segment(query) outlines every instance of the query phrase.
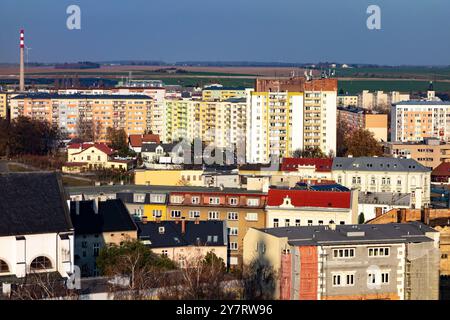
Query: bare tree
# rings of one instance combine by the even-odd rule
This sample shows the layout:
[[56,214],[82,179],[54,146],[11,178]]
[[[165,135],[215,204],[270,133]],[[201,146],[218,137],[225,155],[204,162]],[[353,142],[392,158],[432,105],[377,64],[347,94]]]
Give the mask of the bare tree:
[[249,300],[269,300],[274,299],[275,288],[278,277],[277,273],[272,267],[265,263],[258,260],[254,260],[248,265],[244,266],[242,274],[242,280],[243,293],[244,299]]
[[163,287],[159,291],[158,298],[164,300],[213,300],[234,299],[238,296],[233,290],[237,286],[233,286],[233,281],[227,277],[225,266],[222,259],[217,257],[214,253],[210,252],[206,257],[202,257],[200,254],[192,256],[184,260],[184,266],[180,271],[178,277],[165,282]]
[[63,278],[57,273],[52,273],[46,272],[44,273],[34,272],[29,274],[19,283],[14,284],[12,287],[11,293],[9,297],[12,300],[33,300],[52,299],[75,300],[79,299],[79,291],[68,289],[66,282],[67,280]]

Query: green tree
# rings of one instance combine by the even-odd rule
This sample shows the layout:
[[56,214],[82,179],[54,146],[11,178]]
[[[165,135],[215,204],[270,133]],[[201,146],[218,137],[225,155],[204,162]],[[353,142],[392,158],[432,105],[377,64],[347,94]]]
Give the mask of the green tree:
[[307,147],[304,149],[298,149],[294,151],[293,156],[295,158],[326,158],[326,156],[324,152],[318,147]]
[[128,156],[135,156],[136,154],[135,152],[129,149],[128,144],[128,137],[124,129],[116,129],[108,126],[107,131],[107,139],[109,142],[109,146],[113,149],[118,151],[119,156],[125,157]]

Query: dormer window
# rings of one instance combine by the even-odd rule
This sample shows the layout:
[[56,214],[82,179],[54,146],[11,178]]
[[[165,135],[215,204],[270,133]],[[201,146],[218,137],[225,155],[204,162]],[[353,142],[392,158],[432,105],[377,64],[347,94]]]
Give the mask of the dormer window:
[[289,196],[286,196],[283,201],[283,205],[288,206],[292,205],[291,204],[291,200]]

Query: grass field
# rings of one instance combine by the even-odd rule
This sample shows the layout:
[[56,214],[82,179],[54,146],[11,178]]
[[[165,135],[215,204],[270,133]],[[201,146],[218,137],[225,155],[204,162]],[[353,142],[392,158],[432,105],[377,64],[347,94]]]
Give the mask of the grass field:
[[357,77],[366,78],[370,77],[379,78],[422,79],[439,80],[450,80],[450,67],[401,67],[393,68],[381,67],[379,68],[359,68],[337,69],[335,74],[339,77]]

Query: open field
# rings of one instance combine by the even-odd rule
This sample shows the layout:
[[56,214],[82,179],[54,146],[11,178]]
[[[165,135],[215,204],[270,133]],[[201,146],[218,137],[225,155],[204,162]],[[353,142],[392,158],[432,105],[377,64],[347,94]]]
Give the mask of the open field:
[[[405,80],[361,80],[339,80],[339,90],[341,89],[345,92],[352,94],[360,92],[363,90],[368,90],[372,91],[379,90],[383,91],[418,92],[426,92],[429,86],[429,81]],[[450,82],[434,82],[434,89],[438,92],[450,92]]]

